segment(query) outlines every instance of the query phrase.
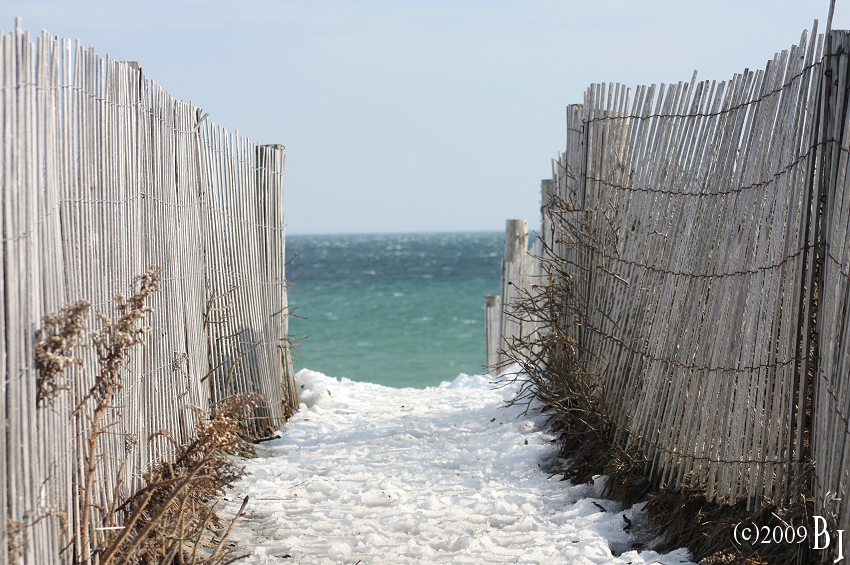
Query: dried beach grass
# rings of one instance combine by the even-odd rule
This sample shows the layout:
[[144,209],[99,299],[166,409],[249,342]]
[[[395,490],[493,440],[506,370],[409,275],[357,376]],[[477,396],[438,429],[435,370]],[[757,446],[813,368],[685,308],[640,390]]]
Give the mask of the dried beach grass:
[[94,506],[93,501],[96,474],[99,466],[98,439],[110,428],[116,425],[117,421],[106,421],[115,397],[123,388],[121,373],[129,362],[131,352],[138,346],[144,344],[144,335],[152,331],[144,323],[147,314],[153,310],[146,303],[148,297],[159,290],[159,269],[150,269],[134,281],[135,290],[129,299],[121,293],[115,296],[117,319],[113,320],[105,314],[99,312],[96,317],[101,322],[101,328],[88,333],[96,352],[99,368],[94,384],[77,406],[72,415],[82,414],[89,423],[90,427],[86,435],[86,450],[84,464],[83,498],[81,511],[80,544],[84,563],[91,563],[93,553],[97,553],[98,542],[92,528],[95,509],[101,515],[101,510]]
[[223,488],[242,477],[245,473],[226,455],[238,448],[242,442],[244,417],[264,398],[254,394],[242,394],[227,399],[207,420],[202,417],[198,419],[193,440],[185,445],[177,444],[165,430],[157,434],[171,440],[175,448],[173,458],[148,469],[144,476],[147,485],[116,510],[127,514],[123,529],[111,536],[102,552],[102,563],[128,564],[137,563],[226,564],[246,556],[233,556],[233,548],[226,543],[234,524],[243,514],[248,498],[244,499],[241,509],[223,532],[219,531],[223,522],[215,511],[216,503],[210,504]]
[[634,443],[627,449],[623,449],[616,445],[609,446],[609,458],[605,465],[603,473],[608,476],[602,496],[621,502],[624,508],[629,508],[638,502],[642,502],[653,489],[653,484],[645,472],[648,463],[639,444]]
[[818,562],[819,557],[813,549],[809,539],[802,543],[764,543],[748,544],[735,542],[734,531],[736,525],[756,524],[759,528],[767,527],[771,532],[776,528],[798,527],[804,524],[810,536],[812,529],[813,500],[803,481],[798,481],[793,488],[793,494],[789,503],[780,507],[766,502],[755,510],[748,510],[745,499],[732,506],[716,504],[706,500],[704,489],[691,487],[686,477],[685,485],[677,489],[664,488],[649,497],[645,510],[653,524],[654,530],[664,541],[653,549],[660,551],[669,551],[679,547],[687,547],[691,552],[694,560],[707,565],[804,565]]
[[[117,318],[113,319],[101,312],[96,315],[101,327],[90,331],[86,326],[89,304],[84,300],[65,307],[59,313],[45,316],[35,344],[35,361],[38,372],[38,404],[51,404],[59,392],[71,390],[63,377],[64,370],[73,365],[82,365],[82,360],[72,353],[75,348],[93,346],[99,366],[95,382],[75,408],[72,417],[82,416],[90,425],[86,433],[80,502],[80,525],[75,554],[79,563],[103,565],[150,564],[229,564],[241,559],[226,542],[237,519],[243,515],[247,496],[235,518],[228,523],[217,516],[215,499],[224,487],[243,476],[243,471],[227,455],[243,451],[246,421],[256,406],[266,401],[258,394],[242,394],[228,397],[206,417],[200,408],[193,408],[197,413],[193,439],[187,444],[178,443],[165,429],[151,437],[166,437],[174,446],[172,457],[147,469],[143,476],[147,486],[125,500],[120,500],[118,478],[109,508],[98,507],[93,502],[100,458],[98,438],[120,422],[122,415],[114,410],[113,401],[123,388],[123,376],[133,352],[145,343],[145,335],[151,331],[144,321],[152,309],[147,305],[151,296],[159,290],[159,269],[151,269],[134,280],[134,289],[129,299],[122,293],[115,297]],[[13,528],[9,550],[11,558],[16,556],[18,537]],[[127,436],[126,455],[131,453],[139,438]],[[183,356],[174,360],[175,365],[189,360]]]
[[[597,360],[587,351],[583,351],[569,329],[583,325],[585,306],[580,300],[579,283],[553,245],[543,240],[542,256],[537,258],[543,264],[544,284],[533,284],[529,290],[519,289],[520,298],[511,306],[508,315],[521,324],[537,326],[537,330],[530,335],[513,336],[507,346],[505,366],[517,363],[521,369],[522,388],[513,403],[520,404],[538,400],[551,413],[550,420],[559,435],[558,443],[561,457],[569,460],[569,465],[557,471],[565,479],[581,484],[605,472],[612,455],[612,440],[615,426],[606,409],[604,384],[593,371]],[[554,217],[569,205],[554,196],[546,212]],[[559,239],[554,245],[564,245],[566,241]]]
[[63,307],[59,313],[46,315],[42,318],[43,326],[35,335],[35,357],[37,396],[37,406],[52,405],[57,393],[70,390],[70,385],[63,379],[64,372],[70,365],[82,365],[84,360],[71,354],[74,349],[88,346],[82,339],[88,335],[86,324],[90,303],[84,299],[73,304]]

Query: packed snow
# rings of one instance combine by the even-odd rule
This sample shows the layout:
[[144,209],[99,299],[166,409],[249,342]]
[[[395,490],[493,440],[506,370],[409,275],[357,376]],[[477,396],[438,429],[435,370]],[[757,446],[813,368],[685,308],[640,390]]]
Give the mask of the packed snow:
[[533,404],[525,415],[523,407],[504,407],[517,390],[516,383],[494,387],[489,376],[462,376],[432,389],[399,389],[329,377],[304,369],[297,374],[302,403],[299,412],[281,429],[281,438],[257,446],[258,458],[243,461],[249,475],[227,492],[225,515],[233,515],[245,494],[251,496],[246,516],[240,521],[234,538],[250,557],[243,562],[253,564],[424,563],[453,563],[686,564],[691,562],[684,548],[665,555],[633,549],[641,520],[638,507],[623,511],[618,503],[600,498],[604,478],[598,478],[593,484],[575,485],[550,476],[547,470],[558,459],[553,437]]

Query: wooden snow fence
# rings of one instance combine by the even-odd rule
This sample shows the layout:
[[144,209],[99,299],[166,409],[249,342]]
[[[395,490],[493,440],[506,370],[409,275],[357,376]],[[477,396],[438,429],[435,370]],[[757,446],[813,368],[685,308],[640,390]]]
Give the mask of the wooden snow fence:
[[538,259],[542,252],[541,241],[535,241],[529,249],[529,235],[526,219],[511,219],[506,221],[505,244],[505,252],[501,268],[501,295],[485,297],[486,368],[489,374],[496,375],[507,369],[509,358],[505,353],[514,339],[528,339],[537,329],[540,324],[532,320],[525,320],[512,315],[511,305],[518,300],[535,285],[543,274]]
[[257,392],[266,400],[245,424],[250,433],[262,435],[278,427],[299,403],[288,352],[286,284],[284,279],[283,150],[281,146],[258,146],[211,123],[199,108],[176,100],[146,77],[137,64],[101,58],[92,49],[44,34],[34,44],[19,26],[0,40],[0,149],[3,260],[0,275],[4,299],[0,305],[0,360],[5,366],[0,412],[6,430],[0,437],[2,487],[0,491],[0,563],[71,563],[81,548],[67,549],[79,531],[83,454],[89,423],[82,414],[70,415],[93,384],[98,365],[93,348],[74,351],[86,364],[67,370],[71,391],[58,393],[51,404],[37,404],[33,341],[44,316],[80,299],[92,302],[89,327],[96,328],[95,311],[114,318],[117,293],[131,294],[133,279],[153,266],[160,269],[161,290],[151,297],[146,344],[133,352],[109,420],[119,422],[98,438],[101,458],[93,501],[101,507],[142,487],[142,471],[169,456],[174,446],[154,432],[164,430],[179,443],[190,440],[200,407],[204,415],[229,394]]
[[[592,84],[582,104],[567,107],[567,147],[553,163],[553,176],[541,186],[544,202],[554,195],[574,210],[561,228],[544,218],[541,234],[576,280],[585,313],[584,324],[571,332],[581,345],[588,371],[595,371],[606,392],[607,408],[617,423],[617,441],[624,447],[639,445],[649,460],[647,471],[664,486],[688,484],[704,489],[708,500],[731,504],[745,499],[749,507],[788,503],[792,485],[813,464],[814,513],[850,531],[850,258],[850,31],[832,31],[825,40],[814,28],[812,35],[804,32],[799,45],[778,54],[762,70],[742,72],[726,82],[698,81],[630,89],[618,84]],[[512,328],[502,325],[502,344],[509,340]],[[850,539],[845,535],[844,555],[850,554]]]

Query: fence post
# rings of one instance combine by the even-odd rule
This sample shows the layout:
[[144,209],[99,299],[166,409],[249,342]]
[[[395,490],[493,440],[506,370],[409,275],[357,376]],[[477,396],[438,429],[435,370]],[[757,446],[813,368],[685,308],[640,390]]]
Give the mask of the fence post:
[[[799,374],[797,425],[799,429],[795,457],[799,461],[809,454],[815,465],[813,485],[814,514],[834,517],[836,529],[846,529],[850,523],[850,505],[848,499],[850,440],[847,428],[848,393],[847,378],[848,355],[846,338],[848,285],[846,271],[848,253],[847,236],[848,198],[847,121],[849,112],[847,72],[850,66],[850,31],[828,30],[824,47],[823,66],[819,77],[818,104],[811,154],[810,204],[805,209],[810,213],[806,263],[806,289],[801,351],[796,356],[803,361]],[[804,453],[803,429],[806,419],[805,407],[807,400],[811,401],[809,432],[810,454]],[[845,535],[843,548],[832,547],[832,555],[850,552],[850,539]]]
[[285,281],[285,229],[283,199],[283,183],[282,179],[285,157],[284,146],[279,144],[257,146],[258,193],[263,201],[257,203],[262,214],[264,209],[268,223],[281,233],[276,245],[267,249],[269,266],[268,276],[281,285],[278,296],[272,299],[281,307],[278,311],[271,313],[269,335],[275,336],[280,350],[281,376],[281,407],[284,419],[288,419],[300,403],[297,387],[295,383],[293,366],[288,337],[288,299]]
[[522,279],[526,254],[528,247],[528,231],[526,219],[510,219],[506,221],[505,244],[505,253],[502,265],[502,289],[501,296],[502,304],[500,329],[501,327],[501,338],[499,344],[499,364],[505,362],[508,357],[504,354],[513,338],[519,336],[522,330],[522,324],[508,315],[513,301],[520,296],[519,290],[522,286]]
[[499,356],[499,348],[501,332],[501,304],[500,295],[485,295],[485,329],[486,351],[486,373],[494,375],[498,372]]
[[506,222],[505,247],[505,253],[504,262],[509,263],[518,262],[528,247],[528,228],[526,219],[508,219]]
[[551,245],[553,238],[551,234],[552,231],[550,218],[547,215],[546,210],[552,196],[556,195],[557,186],[555,174],[553,173],[553,179],[543,179],[541,182],[541,204],[540,208],[541,214],[541,227],[540,236],[546,240]]

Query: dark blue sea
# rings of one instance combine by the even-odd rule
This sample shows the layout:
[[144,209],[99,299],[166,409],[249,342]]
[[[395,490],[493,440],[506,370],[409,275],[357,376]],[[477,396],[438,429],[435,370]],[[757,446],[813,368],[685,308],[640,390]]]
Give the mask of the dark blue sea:
[[287,268],[287,278],[293,282],[289,292],[289,304],[302,319],[290,317],[290,333],[296,337],[309,334],[300,347],[301,358],[295,358],[295,369],[308,368],[330,376],[397,387],[418,387],[435,386],[462,373],[480,374],[485,361],[484,298],[485,294],[499,294],[500,263],[504,248],[504,232],[477,233],[287,236],[287,259],[297,256]]

